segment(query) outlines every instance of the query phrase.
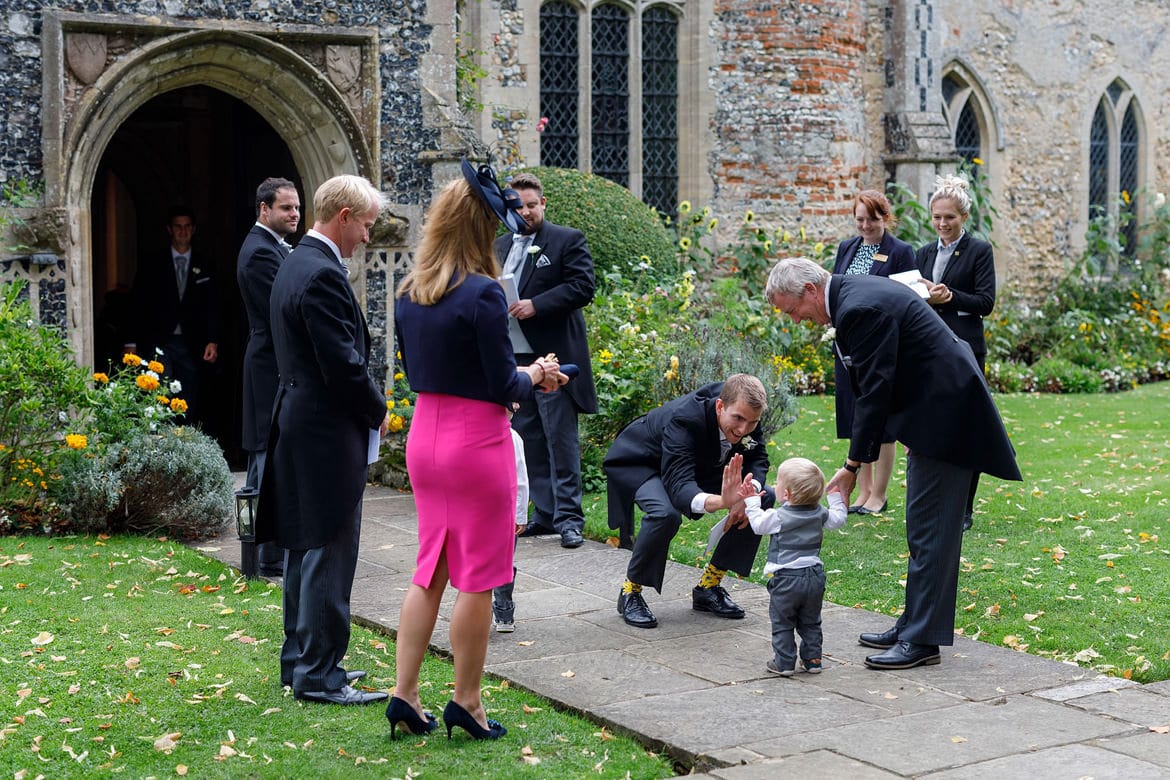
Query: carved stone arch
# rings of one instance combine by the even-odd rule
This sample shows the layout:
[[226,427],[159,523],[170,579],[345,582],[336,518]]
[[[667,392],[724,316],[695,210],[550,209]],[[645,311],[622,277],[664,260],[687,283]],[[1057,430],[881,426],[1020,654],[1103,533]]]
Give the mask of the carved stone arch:
[[[990,137],[994,138],[993,147],[995,151],[1002,152],[1005,148],[1004,131],[997,104],[992,98],[992,92],[988,90],[983,80],[973,68],[960,58],[954,58],[943,69],[943,76],[952,75],[964,83],[975,98],[975,106]],[[958,117],[952,117],[951,122],[955,121]]]
[[[307,194],[334,174],[357,173],[379,184],[376,130],[361,122],[352,109],[352,96],[343,95],[324,71],[281,43],[247,32],[223,30],[195,30],[149,40],[113,61],[78,100],[62,132],[60,194],[69,225],[62,247],[73,293],[70,297],[69,327],[75,351],[85,363],[92,359],[86,323],[92,322],[91,288],[91,197],[97,170],[112,137],[134,112],[152,98],[174,90],[197,85],[210,86],[244,102],[264,117],[289,148]],[[376,73],[376,64],[363,63]]]

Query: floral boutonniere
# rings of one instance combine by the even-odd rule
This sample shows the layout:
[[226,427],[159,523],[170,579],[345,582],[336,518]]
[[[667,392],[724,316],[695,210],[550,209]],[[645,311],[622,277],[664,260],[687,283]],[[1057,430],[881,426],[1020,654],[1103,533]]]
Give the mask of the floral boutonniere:
[[533,245],[528,248],[527,253],[530,255],[535,255],[541,252],[542,248],[537,245]]
[[836,332],[835,327],[829,327],[822,336],[821,341],[823,343],[835,340]]
[[757,442],[749,436],[744,436],[746,437],[741,438],[739,443],[744,451],[750,451],[756,446]]
[[198,267],[192,267],[190,272],[194,275],[198,275],[201,274],[201,269]]

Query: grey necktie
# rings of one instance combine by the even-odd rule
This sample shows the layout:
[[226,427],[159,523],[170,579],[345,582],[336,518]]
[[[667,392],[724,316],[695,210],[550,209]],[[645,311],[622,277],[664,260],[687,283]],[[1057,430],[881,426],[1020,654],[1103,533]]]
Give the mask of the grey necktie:
[[504,265],[503,274],[506,275],[511,274],[515,276],[519,274],[527,255],[527,251],[532,241],[532,236],[526,235],[514,234],[512,238],[512,246]]
[[175,257],[175,269],[177,289],[180,299],[185,295],[185,288],[187,281],[187,271],[188,257],[185,255],[179,255]]

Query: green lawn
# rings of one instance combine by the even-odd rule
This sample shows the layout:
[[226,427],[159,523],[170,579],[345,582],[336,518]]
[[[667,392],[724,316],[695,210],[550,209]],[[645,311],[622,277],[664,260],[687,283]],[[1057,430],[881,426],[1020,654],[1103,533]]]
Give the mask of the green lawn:
[[[509,735],[496,742],[476,743],[459,733],[449,742],[441,725],[431,736],[390,739],[383,706],[343,708],[298,702],[278,684],[277,656],[282,635],[280,589],[268,583],[238,579],[230,568],[180,545],[151,539],[7,537],[0,541],[0,777],[224,777],[426,777],[655,778],[672,776],[671,763],[627,738],[610,735],[591,722],[557,711],[547,701],[485,678],[485,702],[489,715],[508,725]],[[384,691],[394,683],[394,645],[384,636],[355,627],[347,666],[371,673],[365,682]],[[438,713],[450,697],[451,665],[431,658],[424,666],[423,702]]]
[[[1052,396],[1035,394],[996,396],[1016,449],[1024,483],[1005,482],[985,476],[981,483],[973,529],[966,534],[957,605],[957,630],[970,637],[1145,682],[1170,679],[1170,383],[1159,383],[1121,394]],[[827,535],[823,550],[828,578],[828,600],[896,616],[903,604],[907,554],[904,535],[905,461],[900,452],[887,513],[883,517],[851,518],[844,529]],[[846,442],[836,440],[831,397],[802,398],[799,422],[775,435],[770,443],[773,465],[794,454],[812,458],[830,475],[844,459]],[[711,519],[685,523],[671,550],[676,561],[700,564]],[[604,494],[588,496],[588,531],[594,537],[607,537]]]

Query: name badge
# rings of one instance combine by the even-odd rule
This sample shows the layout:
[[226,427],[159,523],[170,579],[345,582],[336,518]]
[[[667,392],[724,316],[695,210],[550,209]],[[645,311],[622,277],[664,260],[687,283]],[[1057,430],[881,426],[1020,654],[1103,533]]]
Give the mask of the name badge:
[[873,262],[879,262],[883,263],[888,261],[888,256],[884,254],[875,254],[873,258]]

